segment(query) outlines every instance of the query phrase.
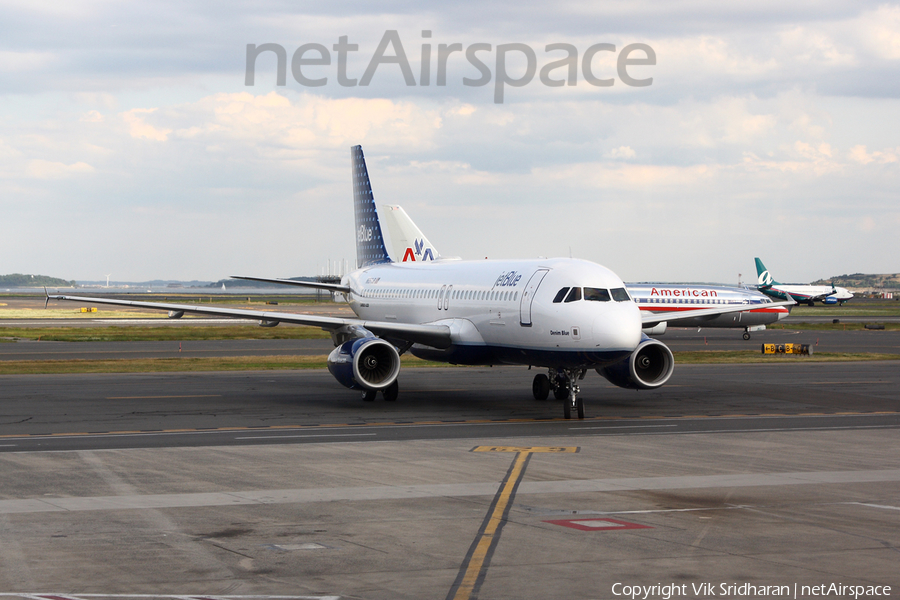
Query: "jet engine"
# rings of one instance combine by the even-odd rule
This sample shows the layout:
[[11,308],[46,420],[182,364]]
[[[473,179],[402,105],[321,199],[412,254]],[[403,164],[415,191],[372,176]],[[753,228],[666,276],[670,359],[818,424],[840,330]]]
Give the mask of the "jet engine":
[[400,369],[400,358],[397,349],[387,341],[376,337],[365,337],[348,340],[334,349],[329,356],[327,362],[328,369],[338,382],[350,389],[382,390],[388,387],[397,379]]
[[666,345],[643,334],[641,344],[626,358],[612,365],[604,367],[599,367],[595,370],[612,383],[620,387],[631,389],[654,389],[666,383],[674,371],[674,358],[672,353]]

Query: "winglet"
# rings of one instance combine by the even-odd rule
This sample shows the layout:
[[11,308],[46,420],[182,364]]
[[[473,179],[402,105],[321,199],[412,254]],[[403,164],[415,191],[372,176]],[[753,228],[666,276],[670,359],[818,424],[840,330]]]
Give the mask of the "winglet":
[[791,303],[788,307],[788,311],[790,312],[794,305],[797,305],[797,302],[789,292],[785,291],[785,295],[787,299],[787,301]]
[[49,293],[47,290],[46,286],[44,286],[45,293],[46,297],[45,302],[45,309],[49,308],[48,307],[49,302],[50,298]]

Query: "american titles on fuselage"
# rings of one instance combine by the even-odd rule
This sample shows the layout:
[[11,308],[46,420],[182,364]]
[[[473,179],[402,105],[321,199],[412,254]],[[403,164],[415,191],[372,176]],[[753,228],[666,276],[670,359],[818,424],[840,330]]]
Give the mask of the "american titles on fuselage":
[[684,297],[718,297],[718,294],[716,290],[699,289],[679,289],[659,288],[653,287],[650,292],[650,296],[661,296]]

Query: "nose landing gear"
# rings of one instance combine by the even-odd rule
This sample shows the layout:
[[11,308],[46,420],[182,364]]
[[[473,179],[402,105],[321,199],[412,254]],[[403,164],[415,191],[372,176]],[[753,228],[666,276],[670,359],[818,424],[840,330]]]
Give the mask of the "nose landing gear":
[[564,419],[571,419],[573,408],[578,419],[584,419],[584,408],[583,399],[577,397],[580,389],[576,382],[584,378],[587,369],[557,369],[551,368],[547,375],[539,374],[535,376],[533,383],[533,394],[536,400],[546,400],[552,390],[555,398],[564,402]]

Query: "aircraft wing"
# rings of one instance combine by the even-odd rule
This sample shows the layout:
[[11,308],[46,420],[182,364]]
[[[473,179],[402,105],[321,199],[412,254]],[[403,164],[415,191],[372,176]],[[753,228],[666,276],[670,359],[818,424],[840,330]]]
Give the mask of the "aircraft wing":
[[352,290],[347,286],[336,284],[293,280],[287,279],[265,278],[242,276],[231,276],[231,278],[236,279],[249,280],[269,283],[291,285],[337,292],[349,293]]
[[54,300],[72,301],[146,308],[156,310],[164,310],[176,313],[188,313],[233,318],[252,319],[267,323],[283,323],[319,327],[330,332],[349,326],[362,327],[379,336],[385,336],[444,349],[451,346],[451,335],[450,328],[444,325],[418,324],[409,324],[312,315],[193,305],[125,300],[79,296],[53,295],[47,293],[47,301]]
[[753,310],[785,306],[791,306],[796,304],[796,301],[790,301],[766,303],[762,304],[745,304],[729,306],[725,306],[718,308],[692,310],[660,312],[654,312],[642,311],[642,321],[644,325],[666,322],[673,323],[679,320],[718,315],[739,312],[748,312]]

